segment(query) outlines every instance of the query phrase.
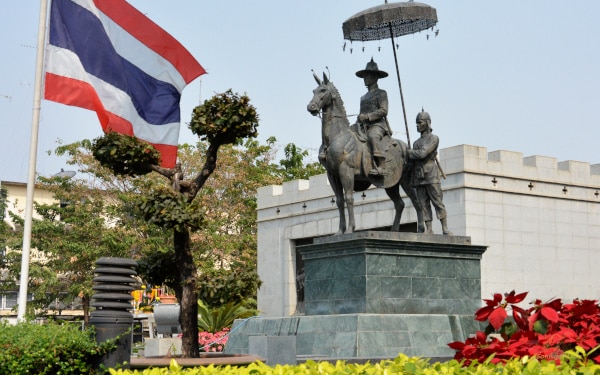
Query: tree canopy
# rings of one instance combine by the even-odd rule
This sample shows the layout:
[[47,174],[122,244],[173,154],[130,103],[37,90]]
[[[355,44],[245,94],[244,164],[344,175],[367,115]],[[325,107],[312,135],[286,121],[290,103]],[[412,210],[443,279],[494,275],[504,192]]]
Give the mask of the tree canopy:
[[[184,336],[197,336],[197,301],[199,297],[209,306],[217,306],[255,296],[260,283],[256,269],[256,191],[259,187],[297,178],[305,178],[323,171],[317,163],[304,164],[307,152],[292,144],[285,146],[285,159],[275,163],[276,139],[270,138],[262,145],[255,139],[258,117],[248,98],[229,91],[214,97],[195,109],[189,128],[201,138],[196,145],[180,145],[177,168],[167,169],[158,166],[159,155],[151,146],[132,137],[111,133],[92,141],[87,140],[59,147],[55,152],[69,157],[68,163],[75,166],[84,177],[75,179],[39,179],[42,187],[53,192],[58,202],[52,205],[36,205],[35,210],[43,219],[34,221],[32,245],[44,254],[44,259],[32,265],[31,290],[39,296],[39,301],[64,287],[87,302],[90,297],[94,263],[101,256],[128,256],[138,261],[138,272],[148,284],[165,284],[175,290],[182,308],[181,322]],[[194,356],[198,343],[188,338],[184,344],[184,355]],[[16,273],[20,262],[15,256],[10,266]]]

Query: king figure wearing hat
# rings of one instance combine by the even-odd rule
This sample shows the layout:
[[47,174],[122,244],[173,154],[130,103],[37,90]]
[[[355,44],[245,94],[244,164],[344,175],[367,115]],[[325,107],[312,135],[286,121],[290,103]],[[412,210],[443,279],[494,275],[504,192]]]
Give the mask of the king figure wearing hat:
[[360,100],[360,112],[357,119],[358,125],[366,128],[368,145],[373,157],[375,165],[369,172],[369,175],[378,176],[383,176],[385,173],[385,151],[382,146],[382,140],[385,135],[390,133],[387,121],[388,103],[387,92],[378,87],[378,79],[389,76],[387,72],[379,70],[377,65],[372,59],[367,64],[365,69],[356,72],[357,77],[364,79],[364,83],[368,91]]

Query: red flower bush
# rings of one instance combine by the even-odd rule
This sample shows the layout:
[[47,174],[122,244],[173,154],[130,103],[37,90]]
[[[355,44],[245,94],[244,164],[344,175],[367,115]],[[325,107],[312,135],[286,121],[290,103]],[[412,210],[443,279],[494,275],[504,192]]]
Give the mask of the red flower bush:
[[[230,332],[230,328],[225,328],[222,330],[214,333],[208,332],[198,332],[198,338],[199,348],[201,352],[222,352],[228,339],[228,336]],[[182,338],[182,333],[177,336]]]
[[485,306],[476,311],[475,320],[489,323],[484,333],[480,331],[463,342],[457,341],[447,345],[456,350],[455,359],[462,360],[468,365],[475,360],[482,362],[489,359],[494,364],[516,357],[528,356],[560,363],[560,357],[565,351],[579,346],[586,351],[594,362],[600,363],[600,350],[592,351],[600,345],[600,307],[596,300],[575,300],[569,304],[563,304],[561,299],[554,299],[544,303],[538,299],[532,302],[532,307],[525,309],[516,305],[526,298],[528,292],[517,294],[513,291],[503,295],[495,293],[492,299],[484,299]]
[[200,349],[203,352],[222,352],[228,339],[228,335],[230,330],[229,328],[225,328],[221,331],[213,333],[207,332],[199,332],[198,337]]

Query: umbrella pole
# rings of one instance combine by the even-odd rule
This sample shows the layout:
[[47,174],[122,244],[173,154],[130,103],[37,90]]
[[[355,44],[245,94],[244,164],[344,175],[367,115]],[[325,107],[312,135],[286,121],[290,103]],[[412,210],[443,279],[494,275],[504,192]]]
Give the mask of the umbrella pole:
[[411,146],[408,125],[407,120],[404,100],[401,82],[399,70],[395,45],[392,27],[390,23],[390,33],[392,45],[392,48],[394,56],[396,70],[400,94],[403,113],[405,127],[408,147],[410,150]]

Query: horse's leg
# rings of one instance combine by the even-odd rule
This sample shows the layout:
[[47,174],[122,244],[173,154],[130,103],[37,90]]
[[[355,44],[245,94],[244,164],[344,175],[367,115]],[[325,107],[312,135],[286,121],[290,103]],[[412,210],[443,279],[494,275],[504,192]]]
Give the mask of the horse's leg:
[[393,201],[395,210],[395,215],[393,223],[390,231],[399,231],[400,227],[400,223],[402,214],[405,204],[400,194],[400,187],[398,183],[394,187],[386,188],[385,190],[389,198]]
[[416,211],[417,215],[417,232],[422,234],[425,230],[422,211],[420,203],[417,197],[416,189],[412,186],[411,179],[411,174],[404,172],[400,180],[400,184],[407,195],[411,201]]
[[348,226],[347,231],[350,233],[354,232],[355,228],[354,204],[354,169],[347,166],[343,164],[344,165],[340,165],[339,172],[339,177],[341,181],[341,185],[348,213]]
[[328,171],[327,173],[329,181],[336,198],[336,204],[338,209],[339,215],[339,228],[337,234],[341,234],[345,232],[346,228],[345,212],[344,207],[345,206],[344,202],[344,198],[342,186],[341,182],[338,176],[333,173]]

